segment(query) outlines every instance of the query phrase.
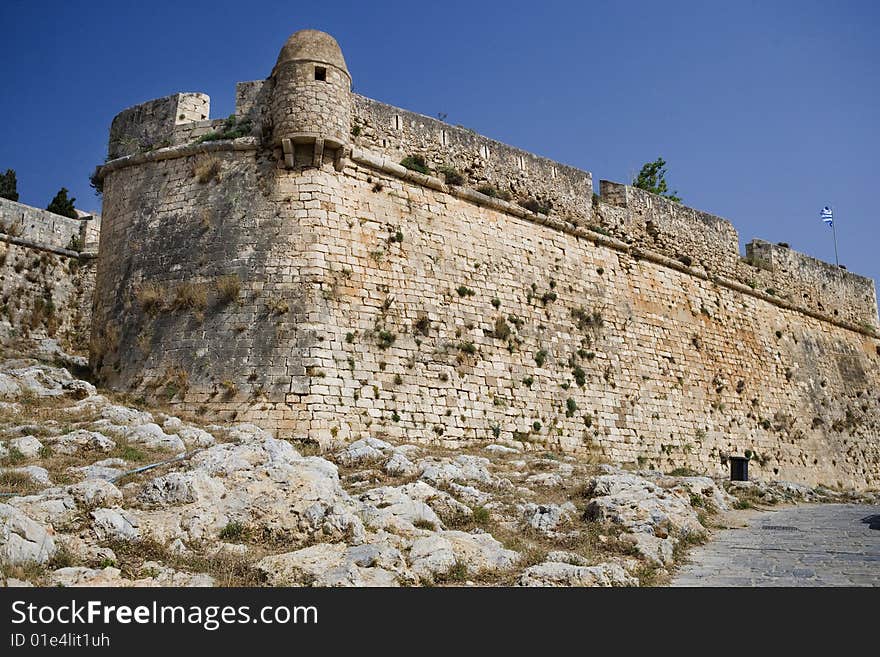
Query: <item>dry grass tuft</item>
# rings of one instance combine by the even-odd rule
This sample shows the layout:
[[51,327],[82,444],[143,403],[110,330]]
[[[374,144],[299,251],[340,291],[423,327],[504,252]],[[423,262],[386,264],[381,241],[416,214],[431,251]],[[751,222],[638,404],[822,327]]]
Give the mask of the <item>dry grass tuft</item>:
[[235,301],[239,298],[241,287],[241,283],[238,275],[234,274],[220,277],[215,282],[218,303],[222,305],[226,305]]
[[200,283],[185,282],[175,289],[175,295],[170,305],[172,310],[186,310],[203,311],[207,306],[207,289],[205,285]]
[[201,155],[194,160],[192,166],[192,175],[196,178],[199,183],[204,184],[214,180],[220,180],[220,175],[222,168],[222,161],[214,155]]
[[142,310],[147,314],[154,315],[162,311],[165,304],[165,289],[160,285],[156,283],[144,283],[137,287],[135,291],[135,296]]

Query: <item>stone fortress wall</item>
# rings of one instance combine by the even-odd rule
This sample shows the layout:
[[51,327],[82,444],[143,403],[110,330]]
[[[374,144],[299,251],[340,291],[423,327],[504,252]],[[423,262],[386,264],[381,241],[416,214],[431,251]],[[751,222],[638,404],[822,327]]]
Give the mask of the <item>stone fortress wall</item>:
[[[92,335],[91,366],[110,385],[160,397],[193,413],[218,413],[264,425],[285,437],[331,443],[372,435],[448,443],[513,439],[538,449],[554,444],[568,451],[663,469],[685,466],[723,474],[728,455],[750,452],[758,475],[867,488],[880,482],[877,310],[873,282],[780,246],[754,241],[741,258],[736,231],[730,222],[627,186],[603,181],[596,196],[590,174],[515,149],[444,123],[352,94],[350,106],[329,110],[327,134],[277,100],[279,77],[237,85],[235,117],[218,121],[180,110],[206,97],[180,94],[127,110],[112,125],[110,159],[99,172],[104,188],[104,218]],[[318,73],[326,63],[348,73],[331,37],[312,32],[278,58],[304,93],[339,97],[349,78]],[[399,161],[414,154],[425,158],[428,174],[405,169]],[[348,143],[341,143],[338,125],[351,112]],[[126,152],[113,149],[139,136],[149,140]],[[311,43],[328,50],[309,62]]]
[[88,351],[88,339],[91,323],[90,309],[94,293],[95,261],[100,231],[100,216],[84,215],[78,219],[73,219],[5,199],[0,198],[0,343],[9,344],[23,338],[53,338],[70,353],[83,354]]

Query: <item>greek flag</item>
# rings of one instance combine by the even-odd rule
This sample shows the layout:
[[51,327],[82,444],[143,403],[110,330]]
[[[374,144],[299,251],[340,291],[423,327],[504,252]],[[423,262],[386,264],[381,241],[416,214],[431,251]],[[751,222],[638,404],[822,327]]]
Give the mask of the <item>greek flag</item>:
[[820,217],[824,223],[828,225],[828,227],[833,227],[833,213],[831,207],[825,206],[821,212]]

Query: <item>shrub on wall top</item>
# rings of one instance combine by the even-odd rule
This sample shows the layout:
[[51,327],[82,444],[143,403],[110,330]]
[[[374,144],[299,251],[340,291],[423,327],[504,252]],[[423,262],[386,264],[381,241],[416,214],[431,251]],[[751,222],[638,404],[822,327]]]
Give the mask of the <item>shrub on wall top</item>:
[[68,190],[62,187],[47,207],[47,210],[56,214],[74,219],[78,218],[74,205],[76,198],[68,198]]
[[19,197],[17,190],[17,182],[15,169],[8,169],[4,174],[0,174],[0,197],[14,201],[18,201]]

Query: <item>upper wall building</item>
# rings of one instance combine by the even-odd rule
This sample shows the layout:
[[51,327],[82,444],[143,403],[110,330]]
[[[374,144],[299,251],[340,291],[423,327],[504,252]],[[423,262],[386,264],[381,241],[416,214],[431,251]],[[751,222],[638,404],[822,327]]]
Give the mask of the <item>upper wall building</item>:
[[880,481],[877,308],[873,282],[780,246],[754,241],[743,258],[738,251],[738,234],[729,221],[629,186],[603,181],[596,195],[591,174],[439,121],[351,93],[351,77],[339,45],[327,34],[307,29],[289,37],[267,79],[237,84],[235,114],[211,120],[205,95],[182,92],[123,111],[111,124],[109,158],[96,175],[105,192],[90,364],[108,385],[158,397],[193,413],[218,413],[257,423],[285,437],[329,444],[369,435],[448,443],[508,439],[660,468],[684,466],[721,473],[730,454],[752,453],[758,474],[865,487]]

